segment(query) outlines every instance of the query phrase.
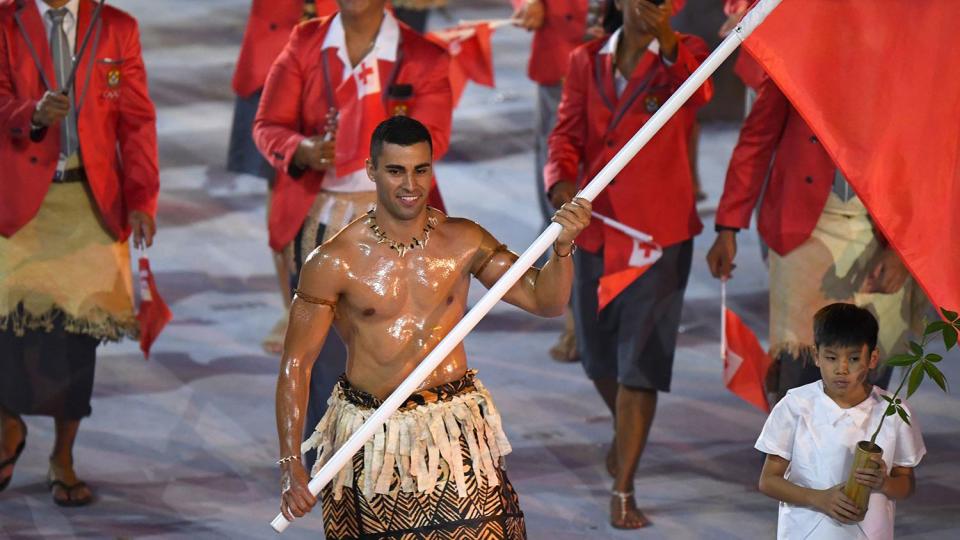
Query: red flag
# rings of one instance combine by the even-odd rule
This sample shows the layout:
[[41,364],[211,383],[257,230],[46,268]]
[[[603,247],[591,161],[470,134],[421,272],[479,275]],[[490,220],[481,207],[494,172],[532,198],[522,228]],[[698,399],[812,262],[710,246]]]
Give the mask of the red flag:
[[960,306],[960,242],[951,239],[960,228],[960,100],[960,57],[953,46],[960,17],[960,1],[954,0],[802,0],[784,0],[743,44],[767,71],[815,133],[869,211],[876,225],[936,306]]
[[662,255],[662,247],[654,241],[650,235],[636,230],[602,214],[593,211],[593,217],[604,222],[604,274],[600,277],[598,285],[598,311],[602,310],[618,295],[622,292],[635,280],[645,273]]
[[742,399],[767,413],[770,409],[763,384],[767,372],[771,364],[771,360],[762,347],[754,333],[742,321],[735,313],[727,308],[723,302],[724,334],[722,351],[724,363],[723,380],[728,389]]
[[159,293],[147,256],[142,256],[139,260],[139,274],[140,304],[136,318],[139,322],[140,330],[140,348],[148,360],[151,346],[168,322],[172,320],[173,316],[171,311]]
[[494,30],[489,23],[483,22],[476,24],[462,25],[452,28],[429,33],[427,37],[436,43],[446,48],[451,57],[450,68],[450,78],[455,106],[458,102],[466,86],[467,79],[479,84],[490,87],[495,86],[491,39]]

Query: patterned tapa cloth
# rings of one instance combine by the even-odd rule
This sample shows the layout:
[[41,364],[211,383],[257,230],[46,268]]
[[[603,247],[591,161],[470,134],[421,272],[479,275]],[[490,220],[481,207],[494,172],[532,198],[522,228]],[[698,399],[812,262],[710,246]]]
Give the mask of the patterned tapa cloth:
[[136,338],[139,332],[133,304],[133,287],[129,248],[127,242],[118,242],[102,226],[85,184],[81,182],[52,183],[36,216],[10,238],[0,237],[0,330],[11,330],[20,337],[27,330],[51,331],[55,321],[68,332],[88,335],[103,341],[118,341],[125,335]]
[[294,241],[286,246],[284,254],[290,268],[299,270],[303,263],[314,249],[334,236],[353,221],[364,215],[376,205],[376,191],[344,192],[324,191],[318,194]]
[[819,379],[819,371],[813,363],[813,317],[817,310],[833,302],[849,302],[868,309],[876,316],[879,323],[878,345],[881,359],[906,349],[904,339],[910,331],[919,331],[927,300],[915,282],[909,278],[900,290],[891,294],[864,293],[860,290],[882,248],[878,242],[866,209],[855,195],[845,202],[835,193],[831,193],[821,216],[809,240],[783,257],[770,251],[770,334],[771,354],[775,361],[767,382],[768,390],[777,401],[790,389]]
[[[526,537],[524,520],[517,497],[506,475],[502,458],[512,450],[501,426],[501,420],[489,394],[471,370],[460,380],[413,394],[353,459],[352,466],[344,467],[321,493],[325,533],[328,540],[366,538],[375,539],[521,539]],[[328,410],[309,439],[302,444],[302,452],[317,447],[319,456],[313,470],[314,475],[377,408],[382,401],[353,387],[342,376],[328,403]]]

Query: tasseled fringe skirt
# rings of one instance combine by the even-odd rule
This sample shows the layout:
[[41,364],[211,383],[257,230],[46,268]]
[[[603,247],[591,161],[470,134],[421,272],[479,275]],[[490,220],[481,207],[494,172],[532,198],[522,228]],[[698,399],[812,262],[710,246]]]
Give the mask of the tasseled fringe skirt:
[[[504,469],[504,457],[512,449],[503,431],[500,418],[489,393],[471,371],[459,380],[413,394],[353,459],[352,467],[343,468],[321,492],[325,533],[328,540],[368,538],[416,539],[526,539],[524,519],[515,493]],[[302,452],[317,447],[318,459],[314,467],[314,475],[377,408],[380,400],[351,386],[342,376],[328,402],[328,411],[317,425],[314,433],[301,447]]]

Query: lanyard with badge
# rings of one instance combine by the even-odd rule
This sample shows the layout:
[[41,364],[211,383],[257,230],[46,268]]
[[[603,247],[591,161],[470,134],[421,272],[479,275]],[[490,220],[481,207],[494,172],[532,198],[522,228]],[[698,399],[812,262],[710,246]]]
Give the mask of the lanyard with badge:
[[[101,0],[96,6],[83,38],[72,59],[72,66],[66,81],[59,90],[55,90],[54,86],[48,78],[38,53],[21,19],[19,9],[14,14],[15,20],[47,91],[58,92],[68,97],[74,84],[79,63],[90,41],[94,26],[97,30],[95,41],[99,42],[102,26],[100,14],[106,0]],[[94,55],[90,54],[87,76],[84,83],[79,101],[74,93],[74,111],[79,111],[88,88],[92,72]],[[45,135],[47,127],[30,131],[30,137],[33,142],[39,142]],[[64,167],[64,156],[62,156],[58,165],[58,171],[62,171]]]

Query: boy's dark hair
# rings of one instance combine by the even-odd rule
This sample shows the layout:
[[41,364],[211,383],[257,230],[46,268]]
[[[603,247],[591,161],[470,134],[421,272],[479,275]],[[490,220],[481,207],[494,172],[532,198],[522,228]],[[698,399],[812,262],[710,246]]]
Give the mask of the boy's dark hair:
[[849,303],[833,303],[822,308],[814,315],[813,322],[814,343],[818,349],[822,346],[851,346],[858,347],[866,344],[870,352],[876,348],[878,337],[878,323],[876,319],[868,310]]
[[380,123],[375,129],[372,135],[370,145],[370,159],[376,167],[378,159],[382,153],[384,144],[388,143],[403,146],[410,146],[422,142],[427,142],[432,154],[432,139],[428,130],[423,124],[416,120],[407,116],[397,115],[389,118]]
[[605,11],[602,21],[602,25],[607,35],[610,35],[623,25],[623,16],[621,11],[617,7],[614,0],[606,0]]

